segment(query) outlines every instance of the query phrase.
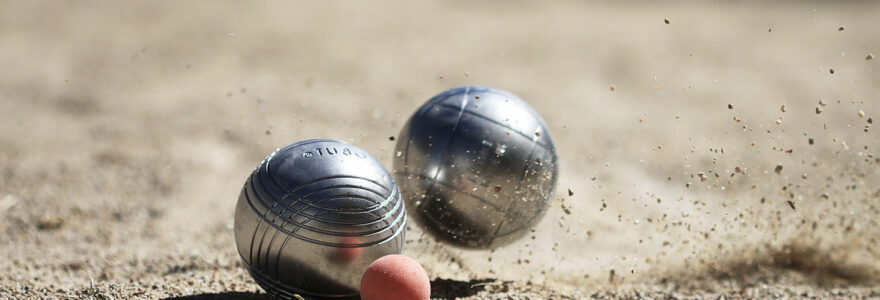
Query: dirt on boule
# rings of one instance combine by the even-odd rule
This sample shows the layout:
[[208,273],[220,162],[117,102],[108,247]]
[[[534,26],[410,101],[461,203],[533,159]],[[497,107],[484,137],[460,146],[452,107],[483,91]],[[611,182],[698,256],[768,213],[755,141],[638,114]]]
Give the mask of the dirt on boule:
[[490,251],[453,248],[435,240],[413,223],[408,224],[405,254],[420,261],[432,279],[432,296],[445,299],[796,298],[880,298],[880,226],[880,144],[872,122],[880,111],[880,66],[871,53],[880,51],[878,4],[871,2],[607,2],[341,2],[98,2],[8,1],[0,3],[0,256],[0,299],[269,299],[241,267],[232,236],[232,213],[243,181],[258,162],[277,147],[307,138],[334,138],[358,145],[390,167],[398,132],[411,113],[432,95],[460,85],[487,85],[511,91],[529,102],[546,120],[560,156],[560,180],[545,217],[522,241]]

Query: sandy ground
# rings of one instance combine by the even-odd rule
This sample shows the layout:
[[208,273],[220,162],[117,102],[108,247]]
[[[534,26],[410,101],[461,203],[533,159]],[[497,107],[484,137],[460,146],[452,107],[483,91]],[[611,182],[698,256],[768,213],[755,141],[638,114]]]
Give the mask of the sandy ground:
[[122,5],[115,2],[1,1],[0,18],[0,299],[87,298],[267,299],[240,266],[232,237],[232,213],[243,181],[255,165],[276,147],[307,138],[337,138],[365,148],[390,168],[395,142],[390,141],[413,111],[430,96],[448,88],[474,83],[508,89],[530,102],[549,124],[561,158],[561,179],[551,209],[532,236],[492,252],[457,249],[438,243],[410,223],[405,253],[420,261],[434,280],[434,297],[476,299],[657,298],[880,297],[880,225],[880,167],[878,129],[880,118],[880,56],[880,29],[879,5],[870,2],[700,3],[611,2],[607,3],[456,1],[420,3],[369,1],[271,3],[267,2],[147,1]]

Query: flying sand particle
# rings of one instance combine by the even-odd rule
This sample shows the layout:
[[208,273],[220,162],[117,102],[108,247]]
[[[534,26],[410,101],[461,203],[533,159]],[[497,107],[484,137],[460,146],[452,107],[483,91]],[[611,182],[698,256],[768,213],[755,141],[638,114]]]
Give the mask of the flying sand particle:
[[37,229],[42,230],[55,230],[61,228],[64,224],[64,219],[60,217],[52,215],[46,215],[38,219],[37,224]]

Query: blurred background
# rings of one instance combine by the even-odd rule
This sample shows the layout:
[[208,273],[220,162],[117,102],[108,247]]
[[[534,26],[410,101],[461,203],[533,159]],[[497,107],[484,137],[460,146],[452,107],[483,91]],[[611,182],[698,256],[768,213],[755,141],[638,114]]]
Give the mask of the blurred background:
[[509,90],[529,102],[547,121],[561,160],[560,181],[548,214],[531,235],[514,244],[491,252],[457,249],[437,242],[410,223],[405,253],[420,261],[432,277],[466,282],[494,277],[525,295],[536,285],[561,297],[609,290],[676,291],[690,295],[742,290],[768,284],[798,292],[835,288],[870,296],[879,278],[880,156],[875,119],[880,118],[880,23],[875,2],[626,2],[444,1],[423,2],[359,1],[324,2],[110,1],[1,1],[0,6],[0,263],[0,297],[85,297],[103,293],[123,298],[213,295],[246,297],[259,290],[239,265],[232,237],[232,213],[243,181],[264,156],[287,143],[310,138],[335,138],[365,148],[390,169],[396,136],[410,114],[432,95],[456,86],[478,84]]

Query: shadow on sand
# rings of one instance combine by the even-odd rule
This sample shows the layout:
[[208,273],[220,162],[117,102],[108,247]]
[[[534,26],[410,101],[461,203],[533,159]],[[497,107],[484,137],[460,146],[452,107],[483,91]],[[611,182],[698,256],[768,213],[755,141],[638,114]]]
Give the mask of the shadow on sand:
[[474,279],[467,281],[462,281],[447,279],[437,278],[431,281],[431,298],[450,299],[454,299],[462,297],[466,297],[475,295],[481,291],[485,290],[487,285],[497,283],[497,280],[489,278],[483,279]]
[[[442,299],[453,299],[475,295],[481,291],[485,290],[487,285],[498,283],[497,279],[475,279],[467,281],[461,281],[449,279],[437,278],[431,281],[431,297]],[[172,297],[161,299],[164,300],[275,300],[272,296],[264,293],[244,292],[224,292],[220,293],[206,293],[186,296]]]
[[277,299],[267,294],[262,293],[244,292],[223,292],[221,293],[206,293],[194,295],[186,296],[172,297],[161,299],[164,300],[272,300]]

